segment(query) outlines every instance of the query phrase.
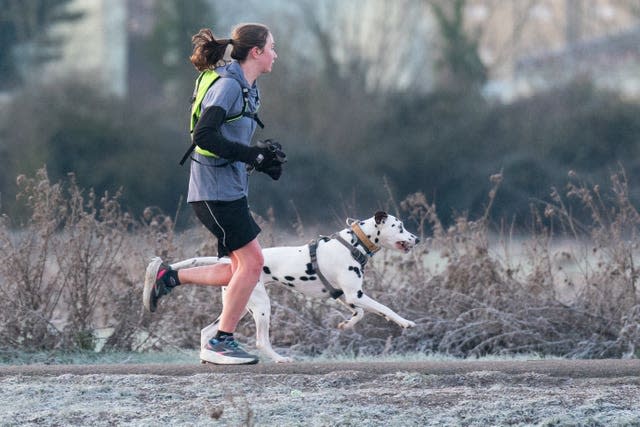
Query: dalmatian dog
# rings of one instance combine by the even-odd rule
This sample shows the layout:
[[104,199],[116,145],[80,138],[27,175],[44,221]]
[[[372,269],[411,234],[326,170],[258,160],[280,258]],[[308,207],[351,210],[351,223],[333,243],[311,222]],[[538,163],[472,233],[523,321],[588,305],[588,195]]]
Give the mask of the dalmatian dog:
[[[263,249],[264,265],[261,277],[253,292],[247,305],[247,312],[252,313],[256,326],[256,346],[262,354],[276,362],[292,362],[291,358],[280,355],[271,346],[269,335],[270,313],[270,300],[265,288],[267,284],[277,283],[291,290],[299,292],[309,297],[322,298],[333,298],[347,308],[352,314],[351,318],[338,324],[338,328],[343,329],[351,328],[363,317],[365,312],[372,312],[396,323],[403,328],[414,327],[415,323],[402,317],[389,308],[367,296],[362,289],[364,270],[367,259],[382,248],[393,249],[407,254],[419,241],[418,237],[406,230],[402,222],[393,216],[381,211],[370,218],[365,220],[346,219],[348,227],[328,237],[322,237],[303,246],[291,247],[275,247]],[[230,262],[229,258],[205,257],[198,257],[171,264],[172,268],[176,269]],[[217,333],[219,318],[201,330],[201,349]],[[226,288],[223,288],[223,305]]]

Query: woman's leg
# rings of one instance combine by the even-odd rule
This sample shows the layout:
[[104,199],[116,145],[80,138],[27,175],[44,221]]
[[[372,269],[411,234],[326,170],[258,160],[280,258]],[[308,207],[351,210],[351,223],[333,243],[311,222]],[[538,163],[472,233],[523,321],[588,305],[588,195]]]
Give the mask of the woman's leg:
[[217,264],[177,270],[179,282],[185,284],[211,285],[214,286],[224,286],[228,285],[233,275],[234,267],[230,264]]
[[257,240],[256,238],[240,249],[232,251],[230,255],[232,263],[232,276],[227,287],[219,326],[219,330],[230,333],[234,332],[241,318],[245,311],[248,300],[260,277],[264,261],[261,248]]
[[233,275],[234,265],[227,263],[223,263],[190,268],[174,270],[167,264],[163,263],[161,259],[157,257],[150,262],[147,268],[145,275],[145,282],[143,290],[143,304],[150,312],[155,312],[160,298],[169,293],[175,287],[181,284],[189,284],[219,286],[227,286]]

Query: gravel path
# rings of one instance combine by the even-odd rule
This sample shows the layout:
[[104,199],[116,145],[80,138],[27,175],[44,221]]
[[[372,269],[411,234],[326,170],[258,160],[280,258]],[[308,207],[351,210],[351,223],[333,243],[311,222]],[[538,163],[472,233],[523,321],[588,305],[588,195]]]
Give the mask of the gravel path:
[[235,367],[193,364],[115,365],[42,365],[0,366],[0,425],[92,425],[162,425],[367,426],[410,426],[565,425],[640,426],[640,360],[537,360],[528,361],[360,362],[271,364]]

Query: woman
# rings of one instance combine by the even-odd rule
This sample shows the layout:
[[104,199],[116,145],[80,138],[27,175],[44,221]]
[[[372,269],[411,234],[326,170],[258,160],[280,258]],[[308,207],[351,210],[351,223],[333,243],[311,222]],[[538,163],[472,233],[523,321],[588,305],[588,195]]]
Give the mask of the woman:
[[[145,282],[144,306],[151,311],[155,311],[158,299],[182,283],[222,286],[227,286],[217,334],[201,352],[201,359],[218,364],[257,364],[258,357],[244,351],[234,339],[233,334],[262,271],[263,262],[262,251],[257,239],[260,229],[251,216],[247,201],[249,168],[254,168],[278,179],[282,170],[282,165],[269,147],[249,145],[259,122],[256,115],[260,103],[257,80],[262,74],[271,72],[274,61],[277,57],[273,36],[266,26],[258,24],[242,24],[233,29],[231,38],[216,40],[210,29],[203,29],[192,37],[193,49],[191,61],[204,78],[213,69],[220,77],[208,88],[196,87],[194,99],[202,104],[193,106],[192,135],[195,148],[192,158],[188,194],[188,200],[198,218],[218,240],[218,257],[229,256],[231,263],[175,270],[160,261],[150,264]],[[232,62],[222,63],[224,54],[231,45]]]

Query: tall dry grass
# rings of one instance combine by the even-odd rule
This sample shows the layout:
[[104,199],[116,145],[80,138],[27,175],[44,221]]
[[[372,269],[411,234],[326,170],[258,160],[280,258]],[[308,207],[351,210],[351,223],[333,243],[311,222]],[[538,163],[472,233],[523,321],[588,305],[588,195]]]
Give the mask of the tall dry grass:
[[[446,231],[435,214],[435,206],[429,205],[421,194],[411,196],[403,202],[412,217],[427,218],[433,230],[430,242],[414,255],[418,265],[428,250],[438,249],[447,262],[444,271],[433,275],[419,268],[411,268],[401,276],[410,279],[401,287],[395,303],[404,302],[406,306],[398,309],[417,318],[418,327],[397,337],[395,349],[440,352],[460,356],[477,356],[491,354],[535,353],[581,358],[637,356],[639,308],[636,284],[638,272],[633,260],[638,253],[637,233],[640,216],[630,201],[627,177],[620,171],[611,175],[611,188],[604,193],[599,186],[580,182],[573,172],[563,193],[553,188],[550,202],[532,206],[533,225],[530,236],[520,243],[525,252],[516,259],[509,256],[509,245],[514,245],[512,233],[500,227],[497,240],[490,235],[489,210],[501,180],[501,175],[493,175],[494,188],[490,191],[487,213],[475,222],[461,216]],[[572,213],[572,209],[584,209],[592,220],[581,224]],[[571,241],[568,249],[558,244]],[[570,289],[570,298],[561,293]]]
[[[623,170],[613,173],[607,190],[582,182],[572,172],[565,189],[551,189],[550,201],[531,204],[531,228],[525,237],[513,231],[506,223],[491,223],[491,208],[503,178],[494,174],[485,213],[475,220],[459,214],[450,226],[444,226],[434,207],[422,193],[411,194],[391,209],[421,235],[423,242],[408,255],[382,250],[368,265],[364,286],[367,293],[418,325],[406,331],[370,313],[353,330],[339,331],[335,327],[347,314],[332,300],[312,300],[277,287],[268,288],[272,301],[272,340],[275,347],[294,355],[390,354],[411,352],[440,353],[463,357],[528,353],[579,358],[610,357],[637,357],[640,338],[637,280],[638,230],[640,215],[630,201],[628,182]],[[215,254],[215,242],[200,226],[176,234],[172,217],[149,207],[140,218],[133,218],[120,207],[118,194],[99,196],[80,187],[72,176],[62,183],[50,183],[44,168],[33,177],[19,176],[20,200],[27,215],[22,222],[3,216],[0,225],[0,292],[0,356],[9,357],[16,351],[130,350],[137,351],[198,347],[200,329],[215,319],[221,308],[220,291],[208,287],[182,286],[162,301],[161,309],[152,315],[142,310],[141,291],[144,269],[151,256],[159,255],[170,262],[194,256]],[[299,220],[290,238],[275,230],[275,219],[270,215],[258,219],[264,231],[261,237],[263,246],[304,243],[304,230]],[[249,316],[240,324],[239,334],[248,337],[256,332]],[[324,235],[336,230],[321,230]]]

